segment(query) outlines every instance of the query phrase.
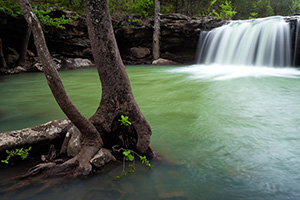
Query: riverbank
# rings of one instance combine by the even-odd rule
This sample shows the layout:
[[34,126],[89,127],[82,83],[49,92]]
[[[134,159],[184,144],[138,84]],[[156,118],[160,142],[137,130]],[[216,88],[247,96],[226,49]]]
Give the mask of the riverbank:
[[[161,32],[160,45],[161,57],[179,64],[190,64],[195,62],[195,54],[197,47],[199,35],[203,31],[207,31],[222,25],[225,22],[211,17],[189,17],[178,14],[161,15]],[[64,70],[93,67],[93,62],[88,35],[85,16],[81,15],[73,22],[67,25],[65,30],[51,27],[45,27],[45,36],[48,47],[58,70]],[[124,64],[131,65],[152,64],[152,48],[153,22],[153,18],[143,18],[135,15],[125,14],[111,17],[117,42]],[[8,67],[4,69],[0,69],[1,73],[18,73],[28,71],[41,71],[42,69],[38,59],[32,36],[29,42],[26,59],[24,63],[19,66],[15,64],[19,56],[19,51],[26,26],[24,19],[16,19],[0,13],[0,27],[1,31],[0,36],[2,39],[4,56]],[[74,13],[58,10],[53,10],[51,14],[54,16],[60,16],[73,17]]]

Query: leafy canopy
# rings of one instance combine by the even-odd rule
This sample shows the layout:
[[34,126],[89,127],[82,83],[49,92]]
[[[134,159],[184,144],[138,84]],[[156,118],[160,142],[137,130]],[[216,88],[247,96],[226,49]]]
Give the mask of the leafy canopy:
[[[63,14],[62,16],[58,18],[54,18],[50,16],[50,14],[53,10],[53,6],[52,8],[49,3],[45,4],[41,3],[36,5],[33,4],[33,10],[39,19],[41,24],[43,27],[48,26],[57,27],[55,28],[65,29],[65,25],[70,23],[78,18],[78,15],[72,18],[68,18],[68,20]],[[11,16],[15,18],[19,18],[23,16],[21,9],[17,1],[4,0],[0,0],[0,12],[4,13]]]

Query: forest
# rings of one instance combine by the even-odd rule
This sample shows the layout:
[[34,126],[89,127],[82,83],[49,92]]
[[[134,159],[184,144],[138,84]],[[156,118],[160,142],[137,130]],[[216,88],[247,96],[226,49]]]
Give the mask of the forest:
[[[249,19],[265,17],[275,15],[288,16],[300,12],[300,0],[242,0],[201,0],[160,0],[162,14],[171,13],[178,13],[189,16],[213,16],[224,20]],[[109,5],[111,14],[120,14],[131,13],[145,17],[154,15],[154,1],[150,0],[109,0]],[[40,0],[42,1],[33,0],[32,3],[37,6],[44,7],[48,4],[63,9],[72,10],[81,13],[85,12],[85,0]],[[16,10],[16,1],[12,0],[5,0],[0,2],[0,11],[8,13],[17,13],[21,11]]]

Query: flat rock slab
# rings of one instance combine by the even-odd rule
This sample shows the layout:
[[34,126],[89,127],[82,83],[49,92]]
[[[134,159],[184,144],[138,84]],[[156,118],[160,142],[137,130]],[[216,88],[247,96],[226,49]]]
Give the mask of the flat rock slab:
[[0,152],[4,151],[8,149],[11,149],[24,146],[29,146],[43,142],[51,141],[58,138],[64,137],[66,133],[68,128],[72,125],[69,119],[64,119],[62,120],[55,120],[48,122],[44,124],[33,127],[15,131],[11,131],[2,133],[0,133]]

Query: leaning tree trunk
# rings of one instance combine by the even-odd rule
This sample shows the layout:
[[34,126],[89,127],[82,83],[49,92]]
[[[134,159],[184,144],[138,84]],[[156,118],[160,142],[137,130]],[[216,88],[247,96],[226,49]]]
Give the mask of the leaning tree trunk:
[[3,47],[1,37],[0,38],[0,72],[1,70],[1,69],[5,69],[7,67],[3,51]]
[[155,16],[154,21],[153,41],[153,59],[155,60],[159,59],[160,55],[160,44],[159,40],[160,36],[160,15],[159,17],[160,11],[160,1],[158,0],[154,0],[155,8],[155,13],[154,11]]
[[[92,51],[95,62],[101,82],[102,88],[102,96],[100,104],[96,112],[90,119],[101,134],[105,145],[109,147],[117,145],[139,151],[139,152],[148,156],[154,156],[150,146],[151,129],[148,123],[142,114],[134,98],[128,76],[126,72],[125,67],[121,59],[115,38],[110,17],[108,4],[108,0],[87,0],[86,10],[87,18],[87,22]],[[118,121],[121,117],[121,115],[128,116],[132,125],[127,127],[122,127]]]
[[82,147],[80,152],[77,156],[58,167],[57,171],[61,170],[65,170],[70,167],[76,167],[77,171],[76,172],[80,175],[86,175],[90,173],[92,169],[92,167],[89,162],[96,152],[102,147],[103,143],[99,133],[93,124],[82,115],[72,103],[65,91],[64,87],[47,47],[42,29],[38,19],[34,13],[28,0],[18,0],[19,3],[25,18],[32,31],[34,38],[39,58],[43,66],[43,70],[45,74],[49,86],[58,104],[62,110],[75,126],[81,131],[82,135]]

